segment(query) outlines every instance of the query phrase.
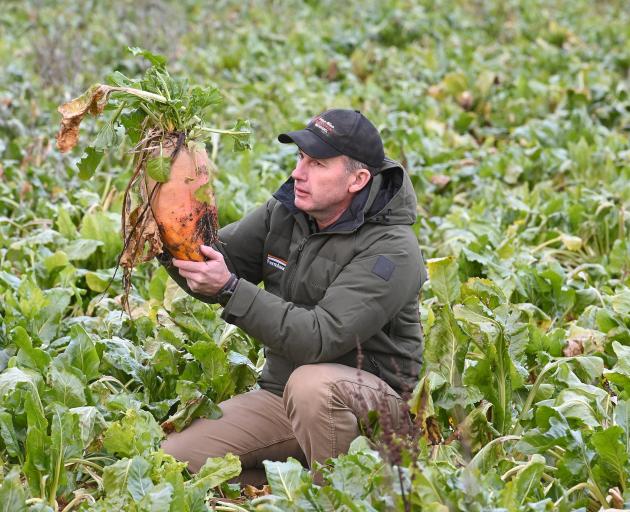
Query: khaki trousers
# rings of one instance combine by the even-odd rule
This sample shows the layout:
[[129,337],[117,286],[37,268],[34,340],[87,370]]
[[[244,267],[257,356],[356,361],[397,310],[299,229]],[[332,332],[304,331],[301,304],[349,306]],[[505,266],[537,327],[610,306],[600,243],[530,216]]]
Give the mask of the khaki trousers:
[[403,418],[402,399],[390,386],[373,374],[344,365],[324,363],[300,366],[291,374],[282,397],[260,389],[235,396],[219,404],[224,414],[220,419],[198,419],[182,432],[170,434],[161,447],[178,460],[188,462],[189,471],[197,472],[209,457],[218,457],[230,452],[239,456],[243,470],[239,481],[255,485],[265,483],[263,460],[285,461],[288,457],[294,457],[310,467],[314,461],[324,463],[326,459],[346,452],[351,442],[359,433],[357,418],[364,418],[369,410],[389,411],[394,429],[399,426]]

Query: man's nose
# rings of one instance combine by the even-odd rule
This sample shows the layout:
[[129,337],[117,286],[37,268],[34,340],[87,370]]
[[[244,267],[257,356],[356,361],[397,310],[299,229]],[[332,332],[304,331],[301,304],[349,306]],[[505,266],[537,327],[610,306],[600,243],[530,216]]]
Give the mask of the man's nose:
[[302,158],[297,161],[294,169],[291,174],[292,177],[297,180],[301,180],[305,179],[306,176],[304,163],[304,159]]

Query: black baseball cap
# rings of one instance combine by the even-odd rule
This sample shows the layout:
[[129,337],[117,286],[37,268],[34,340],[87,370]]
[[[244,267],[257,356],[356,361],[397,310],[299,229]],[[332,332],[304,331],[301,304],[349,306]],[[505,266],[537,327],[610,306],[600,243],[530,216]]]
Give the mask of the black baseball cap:
[[282,143],[294,143],[305,153],[313,158],[331,158],[336,156],[345,155],[376,169],[381,167],[385,158],[383,143],[379,133],[375,126],[362,114],[358,110],[344,109],[330,109],[313,118],[304,129],[281,134],[277,138]]

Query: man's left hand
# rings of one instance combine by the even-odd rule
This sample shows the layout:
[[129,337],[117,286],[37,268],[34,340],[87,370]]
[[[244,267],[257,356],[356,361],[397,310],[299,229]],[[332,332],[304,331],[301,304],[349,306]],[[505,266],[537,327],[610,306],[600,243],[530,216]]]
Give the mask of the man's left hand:
[[204,262],[196,262],[177,259],[173,258],[172,262],[179,270],[179,274],[186,279],[187,284],[191,291],[200,294],[212,296],[217,295],[230,278],[231,274],[226,265],[222,254],[209,246],[201,245],[200,248],[202,254],[209,259]]

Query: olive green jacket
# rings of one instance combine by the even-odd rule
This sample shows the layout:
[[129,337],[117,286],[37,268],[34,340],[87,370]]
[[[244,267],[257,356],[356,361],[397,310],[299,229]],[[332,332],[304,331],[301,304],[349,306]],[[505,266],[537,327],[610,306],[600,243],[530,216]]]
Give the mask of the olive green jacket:
[[[416,196],[409,178],[401,166],[388,159],[381,171],[354,199],[350,207],[334,225],[318,232],[310,218],[294,206],[293,180],[289,179],[268,202],[240,220],[220,229],[218,249],[223,253],[229,269],[240,278],[234,293],[224,308],[222,317],[262,342],[265,347],[266,363],[259,380],[261,387],[281,396],[291,372],[299,365],[328,362],[357,367],[357,346],[361,346],[363,369],[379,376],[399,392],[413,389],[419,374],[422,350],[422,334],[419,320],[418,295],[426,275],[417,240],[411,226],[416,218]],[[192,293],[173,267],[170,274],[192,295],[207,302],[214,302],[213,298]]]

